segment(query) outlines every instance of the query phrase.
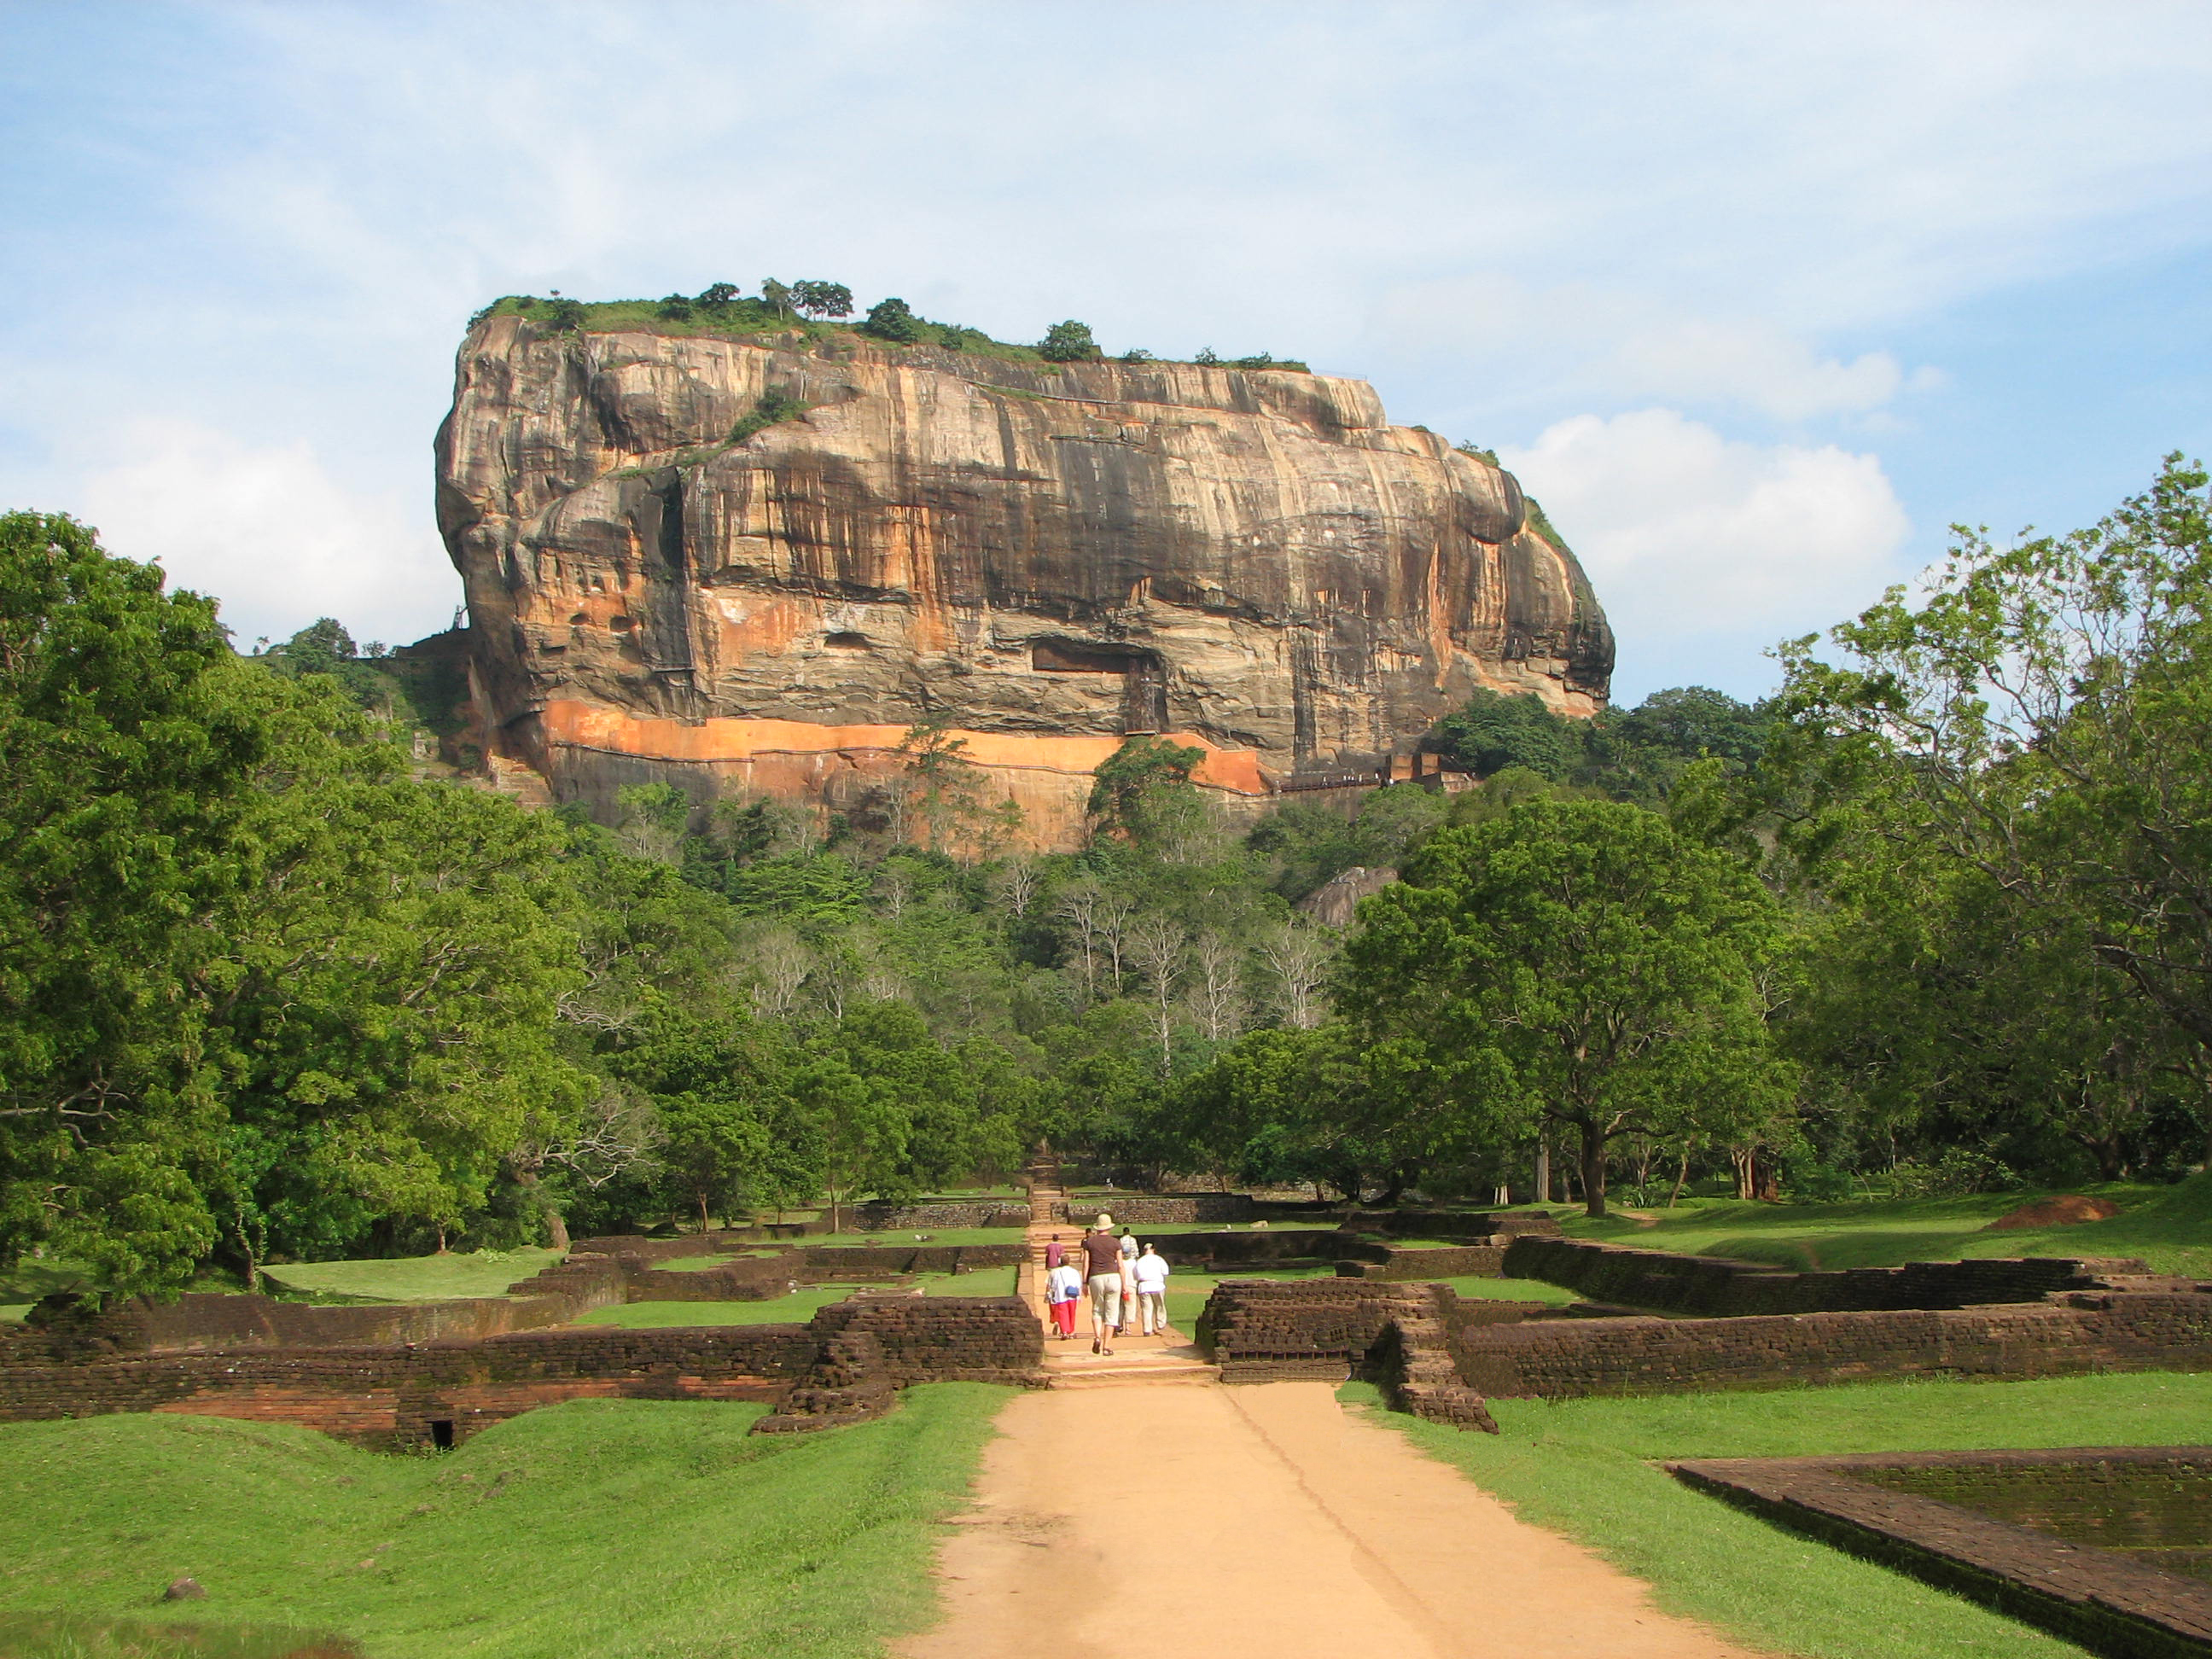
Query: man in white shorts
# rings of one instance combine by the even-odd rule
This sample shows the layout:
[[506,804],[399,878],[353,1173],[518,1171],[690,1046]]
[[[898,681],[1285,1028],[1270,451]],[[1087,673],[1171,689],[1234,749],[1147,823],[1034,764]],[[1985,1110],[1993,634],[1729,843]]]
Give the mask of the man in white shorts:
[[1108,1340],[1119,1327],[1122,1291],[1120,1246],[1113,1234],[1111,1217],[1102,1213],[1097,1218],[1092,1230],[1085,1235],[1080,1246],[1085,1259],[1084,1270],[1090,1297],[1094,1335],[1093,1352],[1111,1354]]

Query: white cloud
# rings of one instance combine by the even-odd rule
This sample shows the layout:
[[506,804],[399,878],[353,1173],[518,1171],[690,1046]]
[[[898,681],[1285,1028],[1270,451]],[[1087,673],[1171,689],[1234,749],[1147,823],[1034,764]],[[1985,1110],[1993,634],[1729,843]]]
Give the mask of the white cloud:
[[[1786,635],[1820,629],[1862,609],[1900,575],[1896,561],[1910,531],[1907,518],[1877,458],[1825,446],[1735,442],[1674,410],[1654,407],[1609,418],[1585,414],[1553,424],[1527,448],[1501,450],[1501,456],[1574,546],[1624,641],[1664,641],[1679,647],[1723,641],[1754,648]],[[1687,656],[1663,671],[1681,678],[1707,678]],[[1649,689],[1643,665],[1627,663],[1630,696]]]
[[1537,285],[1492,273],[1433,281],[1395,289],[1379,306],[1375,330],[1382,349],[1409,362],[1456,353],[1476,374],[1544,385],[1554,394],[1608,402],[1664,401],[1731,406],[1792,422],[1838,415],[1866,415],[1887,404],[1901,392],[1933,390],[1943,381],[1939,371],[1919,369],[1908,375],[1891,353],[1877,350],[1847,358],[1826,354],[1774,321],[1753,316],[1723,318],[1675,308],[1660,296],[1614,286],[1578,283]]
[[306,440],[258,448],[222,431],[185,421],[142,421],[124,428],[111,448],[112,463],[86,471],[76,495],[79,515],[97,527],[111,553],[162,563],[173,584],[214,595],[242,648],[261,635],[281,639],[324,615],[337,617],[359,640],[410,641],[448,625],[459,585],[437,538],[394,496],[351,491],[331,476]]

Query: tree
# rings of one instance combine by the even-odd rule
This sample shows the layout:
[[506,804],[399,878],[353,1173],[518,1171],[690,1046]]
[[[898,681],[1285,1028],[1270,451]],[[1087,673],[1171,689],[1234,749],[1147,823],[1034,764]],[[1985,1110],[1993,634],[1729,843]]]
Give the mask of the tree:
[[1565,781],[1579,754],[1582,725],[1553,713],[1534,693],[1504,695],[1479,688],[1462,710],[1440,720],[1434,735],[1443,753],[1478,776],[1486,777],[1508,767],[1523,767],[1553,782]]
[[1065,362],[1097,360],[1102,355],[1088,325],[1073,319],[1052,325],[1037,348],[1040,356],[1049,362]]
[[670,1097],[660,1107],[661,1145],[658,1152],[670,1176],[696,1210],[702,1233],[711,1228],[710,1206],[719,1200],[725,1203],[744,1190],[754,1170],[765,1160],[769,1139],[767,1127],[750,1104],[725,1094],[706,1097],[686,1093]]
[[1512,1138],[1540,1117],[1577,1133],[1586,1207],[1604,1214],[1608,1145],[1624,1133],[1674,1137],[1687,1127],[1754,1121],[1790,1095],[1793,1069],[1776,1054],[1767,1030],[1760,975],[1778,950],[1781,933],[1774,902],[1737,860],[1685,841],[1654,813],[1614,803],[1553,801],[1523,804],[1489,823],[1443,829],[1430,840],[1401,882],[1363,902],[1339,995],[1370,1045],[1371,1063],[1401,1086],[1423,1091],[1474,1139]]
[[1188,930],[1173,916],[1153,911],[1137,919],[1129,931],[1129,954],[1144,976],[1152,994],[1155,1031],[1159,1046],[1161,1072],[1164,1077],[1172,1067],[1175,992],[1184,974]]
[[160,568],[106,556],[87,528],[63,516],[0,515],[0,1264],[40,1243],[84,1261],[122,1291],[176,1285],[214,1238],[216,1219],[189,1170],[221,1125],[212,1081],[194,1060],[206,1012],[193,988],[221,948],[204,918],[229,903],[247,877],[235,852],[254,805],[254,775],[277,744],[264,709],[235,696],[248,672],[234,661],[210,601],[165,590]]
[[792,287],[771,277],[764,280],[762,285],[762,301],[771,312],[780,315],[789,316],[794,314],[794,291]]
[[710,285],[697,296],[696,303],[702,307],[718,312],[724,311],[741,297],[741,289],[736,285],[724,282],[719,282]]
[[861,331],[887,341],[903,343],[919,340],[922,334],[922,323],[902,298],[888,297],[870,308],[861,326]]
[[[1840,667],[1816,659],[1811,636],[1784,647],[1786,727],[1777,735],[1781,769],[1814,782],[1828,799],[1877,797],[1899,835],[1978,873],[2056,927],[2073,927],[2094,958],[2115,972],[2194,1048],[2198,1071],[2212,1069],[2212,776],[2202,759],[2212,748],[2212,514],[2204,470],[2171,455],[2153,486],[2091,529],[2002,549],[1964,526],[1924,602],[1915,607],[1899,589],[1832,635],[1848,658]],[[2212,1146],[2212,1096],[2198,1089],[2191,1107]]]
[[853,308],[853,298],[850,289],[843,284],[817,280],[803,280],[794,283],[790,290],[792,304],[799,310],[817,317],[845,317],[850,315]]
[[1149,735],[1127,738],[1116,752],[1097,768],[1087,810],[1103,834],[1123,838],[1144,850],[1157,853],[1172,849],[1202,828],[1206,819],[1205,803],[1190,779],[1205,757],[1205,750]]
[[657,306],[657,315],[665,319],[676,320],[688,320],[693,313],[693,302],[690,296],[678,293],[673,293],[664,297]]

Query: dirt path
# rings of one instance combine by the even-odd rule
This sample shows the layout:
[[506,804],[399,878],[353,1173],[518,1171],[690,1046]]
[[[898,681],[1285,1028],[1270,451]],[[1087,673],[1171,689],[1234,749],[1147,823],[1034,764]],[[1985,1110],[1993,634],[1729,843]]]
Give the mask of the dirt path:
[[979,1482],[977,1506],[942,1549],[946,1614],[938,1628],[894,1650],[911,1659],[1444,1659],[1505,1654],[1515,1659],[1752,1659],[1705,1629],[1655,1612],[1642,1585],[1553,1534],[1526,1525],[1452,1469],[1419,1455],[1398,1435],[1340,1408],[1327,1383],[1049,1390],[1018,1397],[1003,1412]]

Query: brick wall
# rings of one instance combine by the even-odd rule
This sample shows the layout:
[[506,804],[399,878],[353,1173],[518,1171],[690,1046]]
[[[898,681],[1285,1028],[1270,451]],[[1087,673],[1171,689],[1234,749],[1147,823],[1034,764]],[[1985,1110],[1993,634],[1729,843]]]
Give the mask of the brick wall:
[[[826,1308],[812,1323],[641,1330],[595,1328],[531,1332],[480,1340],[312,1349],[254,1348],[106,1357],[71,1364],[18,1364],[0,1370],[0,1420],[21,1420],[160,1411],[293,1422],[368,1444],[428,1444],[442,1422],[456,1443],[482,1428],[538,1406],[583,1396],[787,1401],[796,1389],[820,1381],[829,1349],[852,1335],[868,1338],[871,1370],[856,1382],[886,1402],[892,1389],[915,1382],[962,1379],[1027,1384],[1038,1379],[1042,1348],[1038,1323],[1017,1298],[889,1297]],[[823,1425],[810,1417],[795,1426]]]
[[1412,1281],[1476,1276],[1496,1277],[1503,1274],[1506,1249],[1502,1243],[1438,1248],[1412,1249],[1370,1245],[1337,1261],[1336,1271],[1340,1276],[1383,1281]]
[[[1054,1220],[1085,1227],[1101,1212],[1111,1214],[1117,1227],[1125,1224],[1139,1228],[1168,1224],[1230,1224],[1247,1222],[1258,1217],[1260,1210],[1248,1193],[1166,1194],[1113,1194],[1056,1202],[1054,1206]],[[1303,1211],[1305,1206],[1280,1206]]]
[[1799,1273],[1731,1259],[1679,1255],[1560,1237],[1524,1236],[1513,1238],[1503,1261],[1507,1276],[1535,1279],[1579,1291],[1595,1300],[1642,1309],[1711,1317],[1829,1311],[1954,1308],[2034,1300],[2053,1291],[2087,1286],[2104,1273],[2145,1272],[2138,1261],[2098,1258],[2008,1259],[1912,1263],[1897,1267]]
[[1454,1332],[1450,1346],[1468,1385],[1491,1397],[1561,1397],[1773,1388],[1924,1375],[2015,1379],[2102,1371],[2212,1369],[2212,1296],[2174,1294],[2085,1294],[2051,1303],[1948,1310],[1890,1310],[1672,1320],[1650,1317],[1534,1321]]
[[854,1206],[854,1218],[860,1231],[910,1231],[999,1226],[1026,1228],[1031,1217],[1025,1200],[987,1199],[969,1200],[933,1200],[910,1204],[891,1204],[876,1200]]
[[990,1267],[1016,1266],[1029,1258],[1028,1246],[1023,1242],[978,1246],[914,1245],[857,1246],[807,1246],[803,1258],[814,1282],[835,1281],[842,1278],[926,1273],[957,1273]]

